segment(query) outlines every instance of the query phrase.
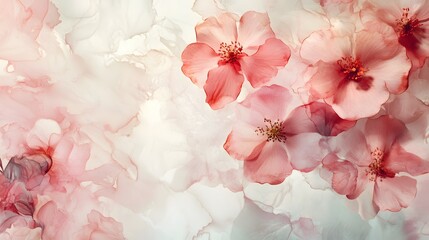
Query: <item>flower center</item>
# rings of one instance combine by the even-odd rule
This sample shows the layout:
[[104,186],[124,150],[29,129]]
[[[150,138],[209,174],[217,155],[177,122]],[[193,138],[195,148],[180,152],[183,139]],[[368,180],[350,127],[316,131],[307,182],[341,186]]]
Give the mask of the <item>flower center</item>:
[[239,42],[235,41],[231,41],[231,44],[226,44],[228,43],[222,42],[220,45],[219,54],[222,60],[231,63],[229,62],[234,62],[238,60],[238,58],[244,53],[242,52],[243,48],[242,46]]
[[258,135],[260,134],[267,137],[267,142],[274,142],[276,141],[281,142],[285,142],[287,138],[282,126],[282,121],[278,120],[274,122],[272,120],[264,118],[264,121],[266,125],[263,129],[263,127],[258,127],[255,131]]
[[366,175],[370,175],[370,176],[369,180],[374,181],[378,178],[382,181],[383,178],[389,177],[391,178],[395,176],[395,173],[392,172],[384,168],[383,157],[384,157],[384,153],[381,149],[377,147],[374,151],[371,152],[371,155],[372,161],[367,170],[366,171]]
[[400,19],[396,19],[396,27],[395,29],[398,33],[400,37],[403,37],[413,33],[414,30],[422,25],[418,19],[414,16],[410,18],[409,15],[409,8],[405,8],[401,9],[403,10],[402,16]]
[[341,71],[346,75],[346,79],[350,81],[357,81],[361,80],[364,76],[368,69],[364,68],[361,62],[357,59],[355,59],[350,56],[346,57],[343,57],[339,60],[337,62],[340,67],[341,67]]

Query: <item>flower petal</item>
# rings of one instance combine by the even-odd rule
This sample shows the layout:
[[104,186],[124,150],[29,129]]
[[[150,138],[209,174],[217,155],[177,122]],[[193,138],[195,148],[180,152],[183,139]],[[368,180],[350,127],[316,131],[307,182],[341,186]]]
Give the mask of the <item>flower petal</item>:
[[406,128],[404,124],[400,121],[396,119],[390,117],[386,115],[380,117],[375,119],[371,119],[367,120],[364,131],[367,141],[373,151],[377,147],[386,152],[389,152],[391,147],[395,140],[405,132]]
[[207,79],[208,71],[216,67],[218,62],[220,58],[216,52],[206,44],[202,43],[192,43],[186,47],[182,54],[182,59],[183,63],[182,70],[185,75],[191,79],[193,83],[201,87],[203,86]]
[[[326,99],[326,102],[332,106],[335,111],[341,118],[349,120],[355,120],[375,115],[380,111],[381,105],[387,101],[389,97],[389,92],[386,91],[384,84],[380,85],[372,84],[374,85],[366,89],[362,89],[361,84],[353,81],[351,82],[347,82],[343,84],[337,89],[335,94],[332,98]],[[375,79],[373,82],[379,84]]]
[[336,63],[328,63],[320,61],[315,65],[317,68],[317,72],[313,75],[308,83],[310,87],[310,92],[313,97],[317,99],[324,99],[333,96],[337,91],[338,87],[343,79],[343,75],[339,72],[339,68]]
[[292,173],[292,167],[290,166],[289,159],[283,144],[278,142],[268,142],[264,147],[261,152],[259,156],[254,160],[244,162],[244,171],[245,175],[255,182],[260,183],[279,184],[283,182],[286,177]]
[[334,154],[330,154],[324,158],[322,162],[323,163],[323,167],[332,172],[332,177],[331,181],[332,187],[336,192],[342,195],[346,195],[350,194],[354,192],[356,188],[358,171],[356,167],[352,163],[348,161],[339,161],[338,157]]
[[240,105],[260,113],[262,117],[269,119],[274,121],[278,119],[283,121],[287,115],[288,106],[292,100],[292,96],[288,90],[288,89],[278,85],[272,85],[270,86],[265,86],[261,88],[254,93],[249,95]]
[[406,151],[397,143],[392,146],[388,155],[385,159],[386,168],[396,173],[403,172],[409,173],[413,176],[421,175],[429,172],[429,161],[424,160],[412,153]]
[[264,44],[267,39],[276,37],[270,26],[270,20],[267,13],[260,13],[252,11],[248,11],[240,18],[240,22],[238,36],[238,42],[240,42],[244,48],[244,53],[251,54],[247,51],[256,51],[259,46]]
[[312,33],[309,37],[304,40],[300,50],[301,57],[313,63],[320,61],[331,63],[335,63],[343,57],[349,56],[351,53],[351,41],[348,36],[340,37],[342,36],[337,36],[331,31],[319,31]]
[[340,156],[344,156],[344,158],[356,165],[360,167],[367,167],[371,162],[370,150],[367,143],[364,133],[356,127],[339,135],[335,138],[331,138],[329,141],[329,144],[333,151],[333,152],[337,152]]
[[290,57],[290,49],[280,40],[275,38],[271,38],[266,40],[264,44],[260,46],[256,53],[250,56],[246,56],[242,57],[239,61],[244,73],[249,81],[253,87],[259,87],[270,80],[277,75],[278,70],[277,67],[282,67],[286,65]]
[[385,178],[376,182],[374,190],[374,203],[379,207],[381,211],[385,210],[394,211],[394,212],[399,211],[403,208],[408,207],[409,203],[413,200],[416,194],[416,180],[412,178],[405,176],[398,177],[390,178]]
[[[372,77],[375,81],[385,83],[387,90],[391,93],[397,94],[401,93],[407,89],[408,85],[408,78],[409,72],[411,68],[411,63],[406,54],[405,49],[400,49],[392,50],[387,46],[383,46],[384,51],[395,51],[398,53],[394,55],[386,57],[386,59],[380,59],[377,61],[367,65],[369,69],[367,75]],[[369,51],[368,49],[365,51]]]
[[321,146],[319,144],[321,137],[318,133],[302,133],[297,135],[290,137],[286,140],[287,150],[288,154],[290,157],[291,164],[293,168],[304,172],[308,172],[312,170],[320,164],[324,156]]
[[374,200],[374,183],[372,182],[368,182],[368,185],[362,190],[360,195],[356,198],[358,205],[358,209],[360,216],[364,219],[368,220],[374,218],[380,210],[378,206],[374,203],[373,198]]
[[256,128],[244,122],[240,122],[234,126],[232,131],[228,136],[226,141],[224,144],[224,148],[230,155],[236,159],[243,160],[249,160],[253,159],[259,155],[267,140],[262,136],[255,133]]
[[237,33],[236,20],[233,14],[227,13],[223,13],[216,18],[212,17],[207,18],[204,22],[196,26],[195,31],[196,29],[196,38],[197,42],[205,43],[215,50],[219,49],[221,43],[224,42],[228,44],[232,41],[237,41]]
[[309,109],[311,121],[314,123],[319,133],[324,136],[335,136],[342,132],[347,130],[354,126],[356,122],[352,121],[345,120],[339,117],[335,111],[333,110],[331,106],[325,103],[318,102],[314,102],[307,105],[308,110]]
[[308,109],[306,105],[303,105],[296,108],[290,113],[288,117],[283,124],[285,131],[290,135],[294,135],[306,132],[317,132],[317,129],[315,123],[311,120],[309,116],[310,114]]
[[210,105],[212,109],[218,109],[222,108],[227,104],[236,100],[241,90],[242,84],[245,78],[238,72],[233,64],[225,64],[213,69],[208,72],[208,78],[206,84],[204,85],[204,89],[206,93],[206,102]]

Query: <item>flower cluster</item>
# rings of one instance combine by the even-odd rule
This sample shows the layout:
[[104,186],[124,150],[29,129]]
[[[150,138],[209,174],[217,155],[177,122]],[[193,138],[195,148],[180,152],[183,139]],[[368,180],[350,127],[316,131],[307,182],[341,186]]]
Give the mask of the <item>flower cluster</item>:
[[[223,146],[231,157],[243,161],[244,174],[248,180],[258,183],[281,184],[295,170],[303,173],[318,171],[322,179],[330,183],[333,191],[359,203],[359,212],[363,218],[371,218],[380,211],[399,211],[409,205],[416,195],[417,190],[415,177],[429,172],[429,154],[420,150],[428,137],[415,132],[428,130],[429,106],[416,94],[410,91],[416,74],[429,67],[425,62],[429,57],[429,1],[394,1],[370,0],[361,2],[353,1],[320,1],[320,5],[332,24],[342,17],[341,22],[322,29],[314,29],[293,48],[287,47],[296,43],[287,40],[279,40],[270,26],[269,16],[263,13],[247,12],[240,18],[228,13],[206,19],[196,27],[197,42],[187,46],[182,55],[183,65],[182,70],[197,86],[203,86],[207,97],[206,101],[212,109],[219,109],[235,101],[240,92],[244,79],[248,80],[253,88],[244,100],[234,105],[236,120]],[[291,84],[281,78],[301,65],[306,65],[303,73]],[[332,11],[334,4],[350,15],[346,18]],[[411,113],[408,108],[419,109]],[[285,74],[276,76],[279,71]]]

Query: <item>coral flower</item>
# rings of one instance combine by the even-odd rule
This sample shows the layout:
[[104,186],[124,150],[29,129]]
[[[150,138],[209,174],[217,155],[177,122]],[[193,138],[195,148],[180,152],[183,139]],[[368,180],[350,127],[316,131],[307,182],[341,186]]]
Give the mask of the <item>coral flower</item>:
[[374,115],[380,110],[382,104],[386,102],[390,93],[398,94],[404,91],[408,85],[408,75],[411,65],[404,48],[392,41],[385,38],[378,32],[363,31],[345,36],[336,35],[333,31],[316,31],[304,41],[301,48],[301,56],[312,64],[317,70],[308,83],[311,95],[316,99],[323,99],[332,106],[336,113],[343,119],[355,120]]
[[324,156],[324,152],[321,143],[324,136],[332,136],[351,127],[354,123],[340,119],[335,113],[331,114],[325,104],[320,103],[293,107],[292,96],[287,89],[277,85],[263,87],[246,98],[238,107],[238,119],[224,145],[225,150],[233,157],[240,160],[244,160],[244,174],[253,181],[260,183],[280,184],[294,169],[305,172],[309,172],[319,165]]
[[380,210],[398,211],[405,207],[407,207],[416,194],[416,180],[411,177],[403,174],[415,176],[429,172],[429,163],[418,156],[405,150],[402,146],[403,141],[407,136],[407,128],[402,122],[386,115],[375,119],[371,119],[367,121],[363,129],[354,129],[343,134],[336,141],[333,145],[337,154],[345,158],[345,160],[341,160],[334,154],[328,155],[323,161],[323,167],[333,173],[328,178],[332,182],[332,186],[335,191],[340,194],[345,195],[350,199],[354,199],[361,196],[372,197],[372,204],[367,203],[361,204],[360,211],[365,218],[374,216]]
[[183,65],[182,69],[183,73],[199,86],[203,86],[206,93],[206,102],[214,109],[220,109],[237,98],[241,90],[245,75],[247,79],[253,87],[259,87],[277,75],[278,69],[276,68],[285,66],[289,59],[290,55],[290,49],[280,40],[276,38],[270,26],[270,21],[267,14],[252,12],[246,12],[240,19],[237,27],[237,22],[234,15],[226,13],[222,14],[216,18],[214,17],[207,18],[204,22],[196,26],[196,40],[198,41],[187,46],[182,54]]
[[410,1],[403,1],[395,0],[391,1],[377,0],[370,0],[371,4],[367,4],[363,11],[364,13],[368,13],[380,21],[388,25],[393,29],[397,36],[398,42],[406,48],[408,57],[411,59],[414,68],[423,66],[424,62],[429,55],[429,1],[424,0]]

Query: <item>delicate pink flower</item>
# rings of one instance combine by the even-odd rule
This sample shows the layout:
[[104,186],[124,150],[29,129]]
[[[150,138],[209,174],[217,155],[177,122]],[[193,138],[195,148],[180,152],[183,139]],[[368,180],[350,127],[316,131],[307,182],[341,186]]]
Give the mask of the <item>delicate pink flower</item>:
[[285,66],[290,56],[290,50],[282,41],[276,38],[270,26],[270,21],[267,14],[252,12],[247,12],[240,18],[237,30],[237,21],[234,15],[226,13],[222,14],[216,18],[214,17],[207,18],[204,22],[196,26],[196,38],[197,42],[188,45],[182,54],[183,65],[182,70],[196,85],[203,86],[206,93],[206,102],[214,109],[218,109],[222,108],[227,104],[235,100],[239,94],[244,80],[244,75],[253,87],[259,87],[277,75],[278,69],[276,68]]
[[[403,140],[407,138],[407,128],[402,122],[385,115],[376,119],[367,120],[363,130],[358,129],[354,129],[339,136],[336,143],[333,144],[336,152],[329,155],[323,160],[323,167],[332,173],[329,178],[335,191],[340,194],[345,195],[350,199],[354,199],[359,197],[366,191],[371,191],[365,195],[372,195],[372,199],[373,203],[371,209],[361,209],[363,215],[372,212],[376,213],[380,210],[398,211],[405,207],[408,207],[411,201],[416,195],[416,180],[402,173],[406,173],[412,176],[420,175],[429,172],[429,163],[418,156],[405,150],[401,145]],[[340,160],[336,154],[343,156],[346,160]]]
[[422,67],[429,54],[429,1],[425,0],[408,1],[392,0],[394,1],[374,0],[370,0],[365,6],[363,10],[364,15],[368,14],[373,16],[370,18],[374,18],[390,26],[396,34],[399,43],[406,48],[408,57],[410,58],[413,64],[413,68]]
[[261,183],[279,184],[295,169],[306,172],[310,171],[318,165],[323,157],[323,151],[319,145],[322,137],[318,132],[316,125],[310,119],[307,114],[307,107],[301,107],[295,108],[291,107],[292,96],[287,89],[277,85],[273,85],[268,87],[263,87],[256,92],[250,95],[239,105],[238,112],[238,119],[227,139],[224,145],[225,150],[233,157],[240,160],[245,160],[244,165],[244,174],[252,180]]
[[408,85],[408,75],[411,65],[405,53],[405,49],[394,42],[388,40],[381,34],[377,32],[361,31],[351,35],[343,36],[337,35],[332,31],[318,31],[309,36],[303,43],[301,49],[301,56],[312,64],[317,70],[308,83],[311,95],[317,99],[323,99],[332,106],[335,111],[341,118],[353,120],[374,115],[380,110],[381,105],[387,101],[390,93],[398,94],[404,91]]

